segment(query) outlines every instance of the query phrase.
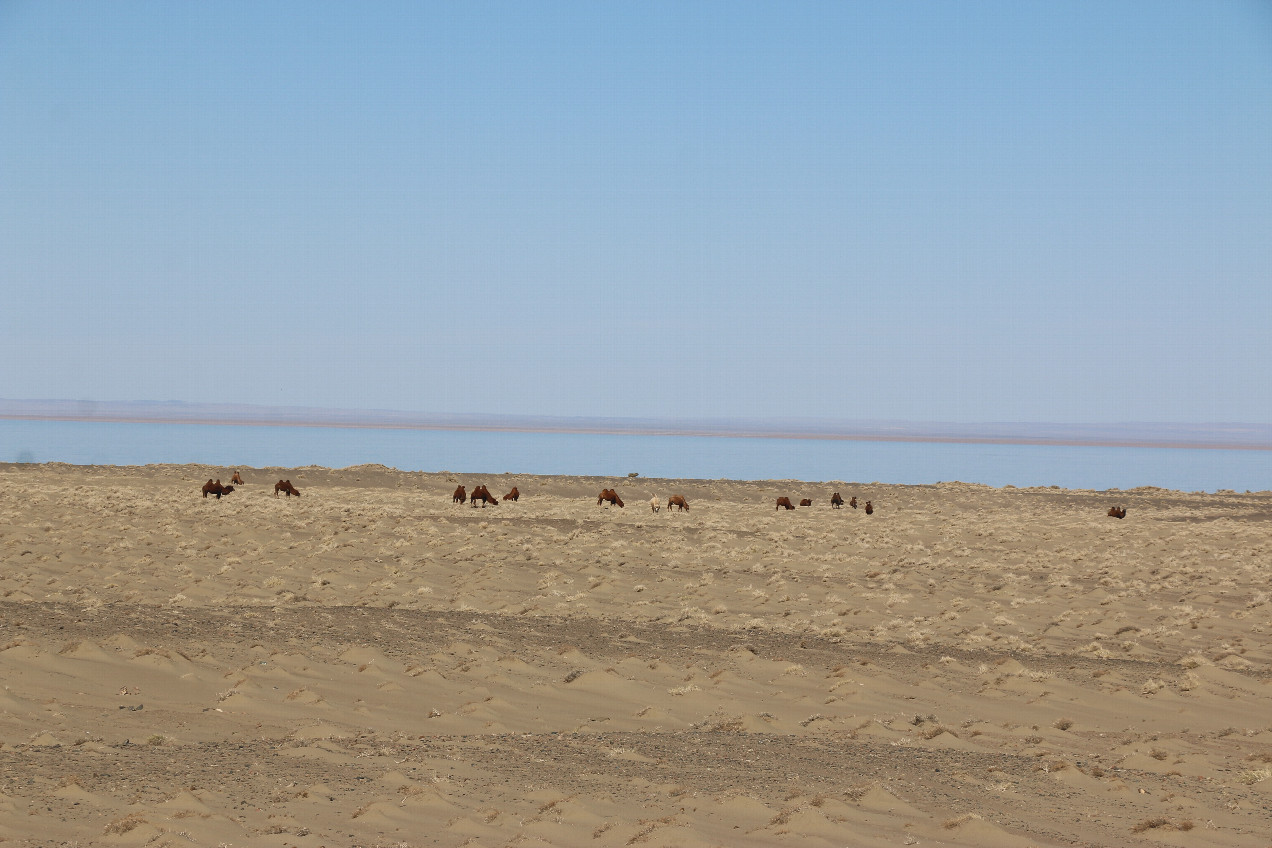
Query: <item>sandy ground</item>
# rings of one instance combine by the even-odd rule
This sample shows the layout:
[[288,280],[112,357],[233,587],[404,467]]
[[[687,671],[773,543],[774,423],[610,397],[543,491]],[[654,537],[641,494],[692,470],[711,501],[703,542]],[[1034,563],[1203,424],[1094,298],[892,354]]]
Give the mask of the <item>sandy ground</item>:
[[[221,500],[199,496],[209,476],[228,482],[233,469],[192,466],[80,467],[0,464],[0,839],[16,845],[527,846],[1272,845],[1272,493],[1099,492],[979,487],[399,473],[384,467],[240,469],[248,482]],[[477,510],[450,502],[456,482],[522,492],[522,501]],[[831,491],[874,501],[877,513],[829,509]],[[650,512],[649,496],[686,495],[690,512]],[[775,496],[814,499],[812,508],[775,512]],[[617,487],[627,508],[597,507],[597,492]],[[274,499],[272,483],[287,476],[303,497]],[[1123,521],[1104,514],[1115,503],[1130,510]]]

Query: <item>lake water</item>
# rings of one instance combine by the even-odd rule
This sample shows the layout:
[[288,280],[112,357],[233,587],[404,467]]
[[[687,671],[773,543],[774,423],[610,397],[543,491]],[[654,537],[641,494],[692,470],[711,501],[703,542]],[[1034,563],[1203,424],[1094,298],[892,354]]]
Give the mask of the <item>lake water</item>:
[[1188,491],[1272,490],[1272,451],[866,441],[345,428],[2,420],[0,424],[0,462],[62,462],[87,465],[205,464],[238,467],[321,465],[335,468],[374,462],[404,470],[615,476],[636,472],[645,477],[828,480],[914,484],[956,480],[984,484],[1099,489],[1151,486]]

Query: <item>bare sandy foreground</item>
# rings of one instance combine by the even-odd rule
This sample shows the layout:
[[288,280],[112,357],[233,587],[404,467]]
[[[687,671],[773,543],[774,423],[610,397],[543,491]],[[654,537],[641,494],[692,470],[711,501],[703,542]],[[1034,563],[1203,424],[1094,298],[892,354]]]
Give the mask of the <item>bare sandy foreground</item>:
[[[241,469],[248,482],[221,500],[200,497],[202,482],[234,470],[195,466],[79,467],[0,464],[0,838],[16,845],[529,846],[1272,845],[1272,493],[1196,495],[1149,488],[1119,493],[950,485],[920,486],[403,473],[381,467]],[[484,483],[499,497],[516,484],[523,499],[479,510],[450,502],[455,483]],[[686,495],[690,512],[650,512],[649,496]],[[829,509],[834,489],[878,510]],[[812,508],[775,512],[776,496],[814,499]],[[597,492],[615,486],[627,508],[597,507]],[[273,482],[288,477],[302,498],[273,498]],[[1124,521],[1105,516],[1115,503],[1128,508]]]

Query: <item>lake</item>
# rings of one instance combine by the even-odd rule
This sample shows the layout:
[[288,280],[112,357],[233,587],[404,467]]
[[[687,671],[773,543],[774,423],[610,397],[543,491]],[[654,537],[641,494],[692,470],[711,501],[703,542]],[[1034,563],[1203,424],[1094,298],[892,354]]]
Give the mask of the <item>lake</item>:
[[956,480],[998,486],[1049,486],[1096,490],[1150,486],[1187,491],[1272,490],[1272,450],[1245,450],[863,441],[823,439],[741,438],[710,436],[622,435],[493,431],[4,420],[0,422],[0,462],[61,462],[84,465],[204,464],[238,467],[321,465],[335,468],[374,462],[403,470],[619,476],[637,471],[642,477],[829,480],[917,484]]

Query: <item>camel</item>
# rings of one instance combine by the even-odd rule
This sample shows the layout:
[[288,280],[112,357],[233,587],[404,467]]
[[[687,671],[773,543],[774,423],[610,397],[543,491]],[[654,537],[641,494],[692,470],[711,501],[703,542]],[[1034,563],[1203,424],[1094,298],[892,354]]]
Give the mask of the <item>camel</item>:
[[688,511],[689,508],[686,499],[681,495],[674,495],[669,498],[667,506],[669,512],[673,506],[678,507],[680,511]]
[[498,499],[492,495],[484,484],[476,487],[473,491],[469,498],[470,507],[476,507],[479,499],[482,501],[482,509],[489,503],[495,505],[499,503]]
[[812,503],[811,499],[806,498],[800,500],[799,505],[801,507],[811,507]]
[[831,498],[831,503],[832,509],[841,509],[844,502],[842,498],[838,492],[834,492]]
[[866,515],[870,515],[873,514],[874,510],[872,503],[868,500],[865,504],[864,510]]
[[848,504],[854,509],[858,509],[857,496],[852,496]]
[[1127,512],[1124,507],[1110,507],[1107,513],[1108,516],[1122,519],[1126,516]]
[[795,508],[791,503],[789,497],[783,497],[785,496],[776,498],[776,504],[775,511],[784,508],[787,510],[794,510]]
[[218,478],[214,482],[211,478],[202,486],[202,494],[205,499],[209,494],[213,494],[218,499],[234,490],[234,486],[223,486]]
[[503,500],[505,501],[519,501],[519,493],[518,488],[514,486],[510,492],[506,494]]
[[652,495],[650,501],[651,511],[655,513],[660,512],[661,505],[658,496]]
[[231,479],[231,483],[237,485],[243,485],[244,481],[238,471],[236,470],[233,475]]
[[623,508],[624,504],[622,500],[614,489],[603,489],[598,497],[597,504],[599,505],[604,502]]
[[290,480],[280,480],[275,484],[274,491],[274,497],[278,497],[280,491],[285,493],[287,497],[293,496],[300,498],[300,492],[291,484]]
[[464,485],[459,485],[453,494],[452,502],[462,504],[467,501],[467,497]]

